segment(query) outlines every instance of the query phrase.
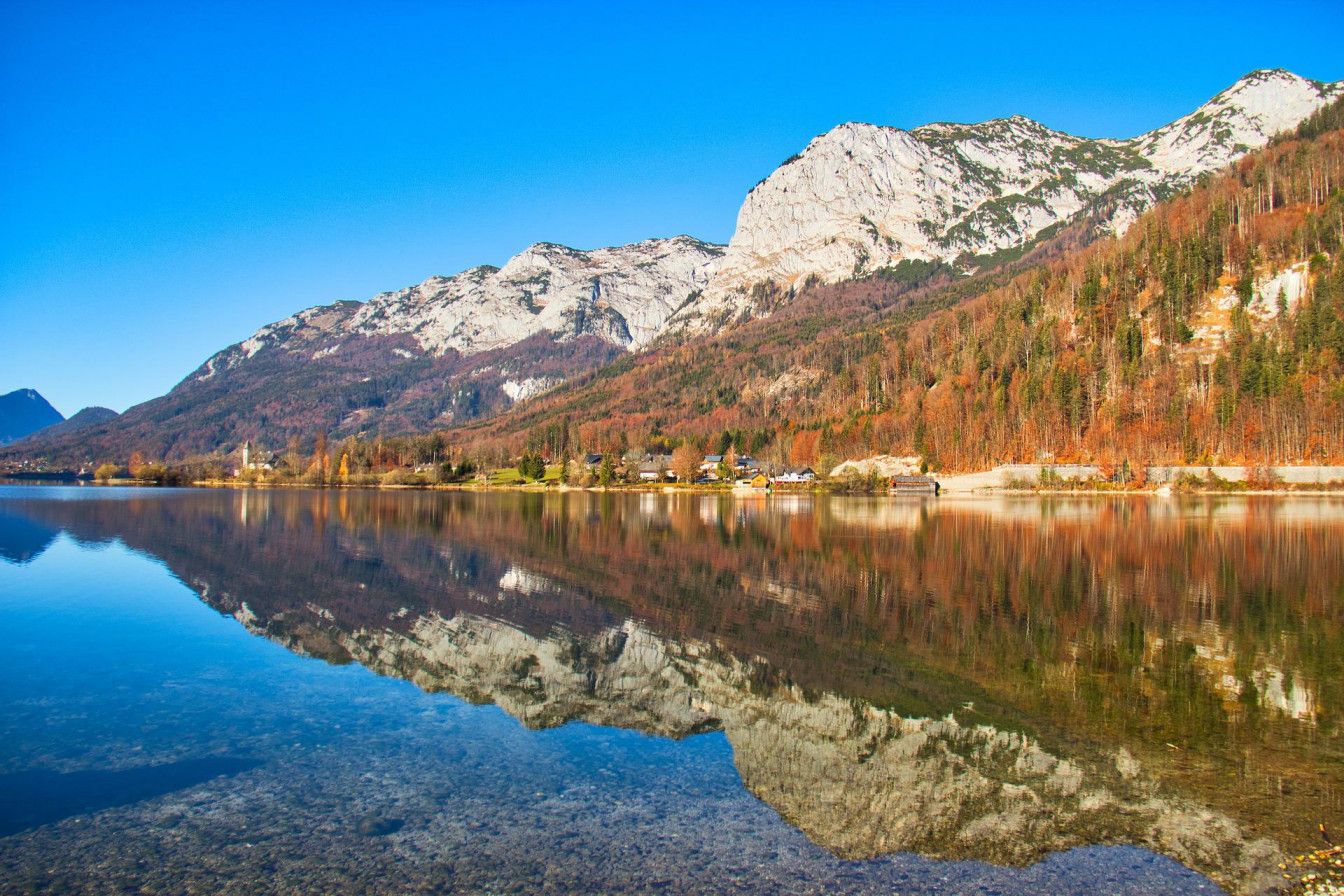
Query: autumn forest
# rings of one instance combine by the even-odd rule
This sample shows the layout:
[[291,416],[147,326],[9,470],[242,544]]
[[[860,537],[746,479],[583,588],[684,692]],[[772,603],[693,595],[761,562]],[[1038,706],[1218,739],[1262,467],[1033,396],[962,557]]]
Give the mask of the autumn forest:
[[958,280],[936,267],[921,284],[890,276],[836,285],[804,284],[795,297],[763,283],[754,294],[762,304],[778,303],[780,310],[709,339],[664,346],[573,381],[500,417],[444,434],[457,450],[488,462],[536,449],[549,457],[578,450],[663,448],[686,441],[709,450],[727,440],[778,463],[813,464],[880,453],[924,455],[936,469],[963,470],[1041,459],[1144,463],[1319,463],[1344,461],[1344,213],[1344,140],[1338,102],[1305,122],[1299,130],[1144,215],[1120,238],[1104,238],[1076,251],[1077,227],[1004,269]]

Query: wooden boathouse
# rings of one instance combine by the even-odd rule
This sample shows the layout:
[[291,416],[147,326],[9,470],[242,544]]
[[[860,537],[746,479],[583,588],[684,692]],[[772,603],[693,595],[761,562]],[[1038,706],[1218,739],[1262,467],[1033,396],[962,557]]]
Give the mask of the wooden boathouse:
[[890,493],[896,495],[922,495],[937,496],[941,490],[939,484],[932,476],[920,475],[896,475],[890,481]]

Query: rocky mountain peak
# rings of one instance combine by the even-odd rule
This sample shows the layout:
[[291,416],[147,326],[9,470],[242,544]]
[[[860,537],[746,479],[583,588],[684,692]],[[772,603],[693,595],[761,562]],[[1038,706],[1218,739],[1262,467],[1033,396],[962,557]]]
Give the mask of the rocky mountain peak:
[[41,394],[30,388],[23,388],[0,396],[0,445],[17,440],[64,420],[63,416],[51,406]]
[[1344,83],[1316,83],[1281,69],[1251,72],[1192,113],[1153,131],[1129,140],[1084,138],[1057,131],[1019,114],[974,124],[934,123],[908,130],[861,123],[845,123],[816,138],[752,190],[740,210],[736,229],[722,263],[702,298],[671,322],[675,328],[701,332],[755,312],[751,291],[763,282],[792,287],[811,278],[832,282],[874,273],[905,260],[940,260],[973,270],[981,257],[1025,246],[1050,227],[1095,208],[1103,196],[1111,200],[1107,229],[1119,233],[1158,198],[1266,143],[1273,135],[1290,129],[1344,91]]
[[590,334],[632,351],[650,342],[673,312],[706,285],[723,249],[683,235],[669,239],[651,239],[626,246],[581,250],[545,241],[533,244],[498,268],[482,264],[452,276],[432,276],[419,284],[380,294],[364,302],[342,302],[311,308],[258,330],[252,337],[216,355],[197,372],[196,379],[205,380],[268,349],[281,347],[319,357],[340,352],[349,341],[360,337],[410,337],[407,344],[423,355],[476,354],[514,345],[541,332],[563,339]]
[[[1091,232],[1123,232],[1151,204],[1262,145],[1344,93],[1344,83],[1321,83],[1278,69],[1251,72],[1183,118],[1132,139],[1092,139],[1057,131],[1019,114],[971,124],[936,122],[909,129],[858,122],[842,123],[813,138],[745,195],[730,244],[718,247],[684,235],[589,250],[536,242],[499,267],[482,265],[374,296],[365,302],[345,301],[310,308],[261,328],[253,336],[216,354],[168,395],[175,407],[199,408],[212,421],[226,416],[237,428],[265,418],[267,427],[298,426],[296,408],[311,414],[304,427],[355,432],[380,424],[396,409],[392,427],[405,431],[488,415],[670,333],[699,334],[773,311],[810,284],[881,275],[903,278],[938,261],[937,270],[978,271],[1025,251],[1062,225],[1083,223]],[[147,411],[108,426],[163,428]],[[247,394],[271,396],[274,407],[260,415]],[[206,409],[193,387],[218,403]],[[217,434],[214,423],[195,429]]]
[[1267,142],[1275,133],[1291,128],[1344,89],[1342,84],[1322,84],[1276,69],[1251,72],[1187,116],[1134,139],[1089,139],[1057,131],[1020,114],[970,124],[936,122],[908,130],[863,122],[845,122],[816,137],[750,191],[740,210],[733,239],[723,248],[685,235],[587,251],[549,242],[534,243],[499,267],[481,266],[358,302],[323,306],[270,325],[207,364],[200,376],[281,342],[311,352],[338,352],[351,337],[409,337],[405,350],[432,356],[492,352],[545,332],[562,341],[589,334],[624,349],[639,350],[669,329],[706,330],[761,312],[751,294],[759,283],[793,287],[814,278],[830,282],[874,274],[907,260],[939,260],[973,270],[981,258],[1023,246],[1051,227],[1090,209],[1105,195],[1112,200],[1109,228],[1120,232],[1157,198]]
[[1188,115],[1135,139],[1134,143],[1159,172],[1183,182],[1224,165],[1243,154],[1264,145],[1273,135],[1291,129],[1327,102],[1344,93],[1344,82],[1330,84],[1312,81],[1281,69],[1252,71]]

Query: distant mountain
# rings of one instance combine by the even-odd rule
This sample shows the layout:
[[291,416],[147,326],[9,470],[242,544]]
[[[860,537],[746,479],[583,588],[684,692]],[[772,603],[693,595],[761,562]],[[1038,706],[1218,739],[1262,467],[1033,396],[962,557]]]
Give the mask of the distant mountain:
[[66,419],[42,397],[39,393],[32,389],[19,389],[0,397],[0,445],[8,444],[46,427]]
[[1344,82],[1316,83],[1280,69],[1249,73],[1188,116],[1129,140],[1091,139],[1058,132],[1020,115],[972,125],[935,123],[909,130],[859,123],[842,124],[817,138],[751,190],[741,208],[735,233],[714,276],[701,298],[678,314],[672,325],[695,331],[714,331],[734,320],[770,312],[779,302],[777,291],[761,287],[797,288],[810,279],[831,283],[869,275],[910,262],[943,262],[967,270],[985,267],[1083,214],[1096,215],[1100,232],[1121,233],[1147,208],[1292,128],[1344,91]]
[[[168,459],[232,449],[247,438],[277,449],[293,438],[310,445],[315,435],[394,434],[467,425],[636,352],[663,344],[714,336],[747,319],[774,315],[816,285],[868,279],[909,286],[990,274],[1008,264],[1077,249],[1102,236],[1122,233],[1148,208],[1302,122],[1344,92],[1344,83],[1313,82],[1279,69],[1249,74],[1189,115],[1134,139],[1090,139],[1065,134],[1019,116],[971,125],[936,123],[909,130],[850,122],[821,135],[750,191],[739,213],[736,232],[726,249],[685,236],[588,251],[539,242],[498,268],[483,265],[359,302],[344,301],[302,310],[217,353],[165,396],[78,431],[44,434],[24,443],[23,452],[80,463],[137,451]],[[656,387],[640,396],[650,404],[673,400]]]
[[494,414],[521,400],[648,344],[671,314],[704,288],[723,248],[683,236],[585,252],[545,242],[532,246],[498,269],[486,265],[358,302],[346,301],[310,308],[261,329],[247,339],[215,354],[167,395],[135,407],[118,418],[86,427],[75,433],[55,431],[21,447],[27,452],[79,463],[143,451],[147,456],[175,458],[237,448],[246,439],[277,450],[295,436],[308,443],[318,431],[337,437],[353,434],[402,433],[455,424]]
[[[365,303],[341,303],[313,308],[257,331],[252,337],[215,355],[188,380],[204,382],[246,364],[266,350],[299,353],[315,361],[355,351],[366,341],[382,338],[396,343],[395,353],[404,358],[466,357],[508,349],[538,335],[562,345],[588,336],[620,349],[638,350],[659,334],[664,321],[703,290],[723,248],[684,236],[586,252],[546,242],[533,245],[500,268],[480,266],[450,277],[433,277],[416,286],[382,294]],[[525,376],[526,369],[505,366],[500,387],[512,400],[536,390],[545,380]]]
[[44,438],[58,437],[81,431],[93,426],[109,422],[119,417],[117,412],[108,408],[97,406],[91,406],[83,409],[65,420],[44,427],[32,435]]

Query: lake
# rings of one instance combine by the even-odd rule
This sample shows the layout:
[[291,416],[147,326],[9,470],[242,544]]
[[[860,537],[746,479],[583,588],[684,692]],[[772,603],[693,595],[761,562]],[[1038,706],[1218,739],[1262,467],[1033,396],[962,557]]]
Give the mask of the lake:
[[0,892],[399,893],[1254,893],[1275,884],[1284,859],[1321,845],[1318,824],[1344,835],[1344,498],[1009,498],[941,500],[770,495],[181,490],[0,486],[0,856]]

